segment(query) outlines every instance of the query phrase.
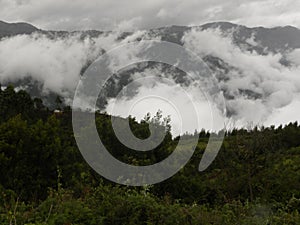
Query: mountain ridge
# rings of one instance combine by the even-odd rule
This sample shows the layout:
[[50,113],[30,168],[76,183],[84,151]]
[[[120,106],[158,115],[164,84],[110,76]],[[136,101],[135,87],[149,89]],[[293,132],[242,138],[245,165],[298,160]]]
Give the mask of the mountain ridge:
[[[146,29],[141,29],[144,30],[152,30],[168,28],[176,27],[179,28],[189,28],[206,27],[210,27],[214,25],[227,26],[244,27],[250,29],[257,29],[262,28],[267,30],[271,30],[276,29],[285,28],[297,30],[300,30],[300,28],[291,25],[279,26],[270,27],[258,26],[248,26],[236,23],[229,22],[225,21],[217,21],[213,22],[210,22],[199,25],[186,26],[182,25],[171,25],[154,28]],[[107,31],[98,29],[77,30],[68,31],[66,30],[53,30],[41,29],[34,25],[30,23],[26,22],[17,22],[11,23],[1,20],[0,21],[0,29],[2,25],[11,26],[24,26],[33,28],[36,30],[42,31],[57,32],[69,32],[67,33],[80,32],[96,31],[105,32],[109,32],[111,31]],[[128,31],[126,32],[130,32],[132,31]]]
[[23,22],[13,23],[8,23],[0,20],[0,38],[3,37],[12,36],[20,34],[30,34],[37,31],[41,31],[41,30],[34,26],[28,23]]
[[[231,32],[233,41],[236,44],[241,47],[242,46],[256,51],[260,54],[264,54],[266,49],[274,53],[283,53],[291,49],[300,48],[300,29],[289,25],[285,26],[279,26],[271,28],[259,27],[249,27],[242,25],[228,22],[221,21],[208,23],[198,26],[181,26],[175,25],[151,29],[147,30],[149,34],[154,36],[157,35],[161,36],[162,40],[172,42],[179,44],[182,44],[182,38],[186,32],[192,29],[208,30],[209,29],[219,29],[224,33]],[[77,33],[81,34],[81,38],[89,37],[94,38],[99,36],[104,33],[108,33],[113,31],[88,30],[76,31],[60,31],[42,30],[28,23],[7,23],[0,20],[0,38],[8,37],[23,34],[31,34],[36,32],[47,35],[52,38],[61,37],[66,37],[71,34]],[[255,34],[255,40],[261,46],[252,46],[247,40],[252,39]],[[122,32],[121,39],[132,33],[133,32]]]

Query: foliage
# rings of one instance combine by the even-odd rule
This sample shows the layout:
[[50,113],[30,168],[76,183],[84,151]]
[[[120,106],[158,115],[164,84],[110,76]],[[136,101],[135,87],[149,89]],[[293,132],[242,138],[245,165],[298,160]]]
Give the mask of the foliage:
[[[76,145],[72,130],[70,108],[66,107],[62,113],[56,114],[45,107],[40,99],[33,99],[24,91],[17,92],[10,86],[0,92],[0,224],[300,224],[300,127],[296,122],[282,127],[254,127],[250,129],[235,129],[226,132],[226,137],[219,154],[209,169],[202,173],[198,173],[198,165],[205,149],[210,133],[203,131],[185,135],[186,147],[190,147],[189,138],[195,135],[199,135],[199,141],[193,156],[187,165],[175,176],[159,184],[145,187],[129,187],[116,185],[98,175],[85,163]],[[166,128],[167,135],[162,143],[152,151],[139,153],[129,149],[117,140],[111,125],[111,115],[96,113],[96,125],[101,139],[109,151],[121,161],[134,165],[149,165],[164,159],[175,149],[179,137],[173,138],[170,132],[169,118],[163,119],[160,112],[152,118],[148,114],[143,121],[138,122],[133,118],[129,118],[131,129],[136,136],[143,139],[149,136],[149,122]]]

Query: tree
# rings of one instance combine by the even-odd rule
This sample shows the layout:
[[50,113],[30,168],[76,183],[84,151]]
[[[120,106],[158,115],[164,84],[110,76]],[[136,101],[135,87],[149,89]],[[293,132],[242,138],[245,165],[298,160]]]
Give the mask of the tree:
[[57,96],[55,100],[56,106],[57,109],[61,110],[61,106],[63,102],[60,96],[57,95]]

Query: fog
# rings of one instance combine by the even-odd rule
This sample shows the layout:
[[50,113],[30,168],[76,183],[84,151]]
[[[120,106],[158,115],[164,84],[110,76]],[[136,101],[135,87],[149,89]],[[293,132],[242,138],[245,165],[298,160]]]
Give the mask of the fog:
[[[220,89],[224,92],[228,114],[232,126],[244,127],[251,123],[257,125],[277,125],[299,120],[300,102],[300,50],[297,49],[284,55],[271,53],[260,55],[254,51],[247,50],[236,46],[232,41],[230,34],[224,34],[218,29],[202,31],[202,30],[193,29],[185,34],[182,40],[186,48],[190,49],[198,55],[202,57],[209,55],[217,57],[230,65],[230,69],[219,82]],[[28,77],[39,82],[42,86],[43,95],[53,92],[64,97],[67,104],[71,104],[73,95],[81,75],[81,70],[90,61],[94,60],[104,50],[108,50],[118,46],[147,36],[146,31],[137,31],[123,40],[119,38],[123,29],[120,26],[119,31],[103,34],[96,38],[87,37],[83,39],[76,33],[64,38],[51,38],[43,34],[21,35],[0,40],[0,83],[14,82]],[[151,95],[162,96],[175,101],[174,105],[187,105],[185,96],[178,90],[179,86],[175,84],[171,85],[162,83],[156,83],[151,86],[141,85],[137,90],[136,94],[130,97],[109,98],[105,111],[116,115],[127,116],[131,114],[139,120],[143,118],[146,113],[151,112],[153,116],[159,109],[163,111],[164,116],[170,115],[174,134],[192,132],[196,129],[221,129],[223,125],[217,116],[214,126],[212,121],[211,110],[219,110],[201,94],[200,87],[191,86],[184,89],[192,98],[199,114],[199,124],[188,123],[184,128],[180,128],[180,116],[189,118],[189,113],[178,115],[175,108],[160,99],[149,98],[143,103],[134,104],[139,100]],[[255,33],[247,42],[253,46],[261,44],[255,41]],[[282,65],[281,60],[284,56],[290,63],[289,67]],[[160,71],[154,71],[148,70],[148,73],[159,75]],[[246,90],[250,95],[240,90]],[[129,25],[125,23],[125,27]]]

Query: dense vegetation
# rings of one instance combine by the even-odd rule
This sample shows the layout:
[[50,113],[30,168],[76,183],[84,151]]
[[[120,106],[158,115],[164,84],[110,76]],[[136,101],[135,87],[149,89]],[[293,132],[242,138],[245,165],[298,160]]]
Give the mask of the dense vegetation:
[[[77,148],[72,132],[70,107],[65,107],[62,113],[55,113],[45,107],[40,99],[33,99],[24,91],[16,91],[10,86],[0,92],[0,224],[176,224],[300,224],[300,127],[296,122],[282,127],[253,127],[253,129],[235,129],[227,132],[221,151],[207,171],[199,173],[197,169],[210,134],[204,131],[192,135],[199,135],[199,141],[192,159],[177,175],[157,185],[136,188],[117,185],[106,180],[90,169]],[[161,145],[152,151],[142,154],[131,151],[118,142],[111,127],[109,115],[97,113],[96,118],[97,127],[102,140],[113,155],[122,161],[136,165],[144,165],[162,160],[172,152],[178,140],[169,133]],[[129,119],[134,135],[145,139],[149,134],[148,123],[162,121],[160,113],[153,118],[146,117],[144,121],[137,123],[134,118]],[[169,129],[167,120],[161,123]],[[62,102],[57,100],[58,108]]]

